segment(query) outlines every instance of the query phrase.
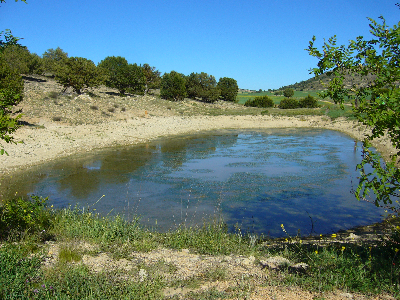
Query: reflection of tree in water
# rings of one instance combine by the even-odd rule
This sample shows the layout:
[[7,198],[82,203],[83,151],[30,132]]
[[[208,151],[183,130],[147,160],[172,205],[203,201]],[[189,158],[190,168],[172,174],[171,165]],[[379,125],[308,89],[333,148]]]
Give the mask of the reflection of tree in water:
[[0,178],[0,201],[3,199],[12,199],[21,196],[25,197],[27,195],[32,191],[37,184],[47,177],[47,174],[39,172],[32,171],[28,172],[24,171],[18,171],[17,173],[13,173],[13,175],[5,176]]
[[67,163],[65,162],[55,167],[61,170],[65,174],[69,174],[58,181],[60,191],[69,190],[71,195],[79,199],[85,199],[94,191],[101,189],[101,185],[106,184],[126,184],[130,179],[129,174],[147,164],[150,159],[151,161],[153,149],[142,146],[131,148],[123,148],[116,150],[98,154],[89,158],[77,160],[71,160]]

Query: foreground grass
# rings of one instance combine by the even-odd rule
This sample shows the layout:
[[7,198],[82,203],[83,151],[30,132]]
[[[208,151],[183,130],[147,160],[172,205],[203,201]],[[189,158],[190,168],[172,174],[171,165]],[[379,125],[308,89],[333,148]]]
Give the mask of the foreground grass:
[[[163,299],[163,290],[168,287],[198,287],[201,282],[224,280],[229,276],[229,271],[218,267],[198,276],[170,282],[160,275],[160,270],[171,274],[176,272],[176,266],[160,261],[152,265],[139,263],[137,267],[129,271],[104,268],[101,272],[95,272],[80,262],[85,254],[96,255],[107,252],[115,259],[129,259],[132,252],[147,252],[158,248],[187,249],[194,253],[222,256],[236,254],[255,258],[254,269],[258,261],[265,258],[278,255],[297,263],[303,262],[310,266],[306,273],[293,273],[284,268],[262,284],[295,285],[307,290],[319,292],[337,290],[367,294],[388,293],[399,298],[400,273],[399,244],[400,239],[396,228],[390,239],[367,244],[360,243],[346,244],[335,241],[335,236],[321,237],[308,244],[296,237],[283,240],[267,240],[251,235],[243,234],[239,229],[233,233],[228,233],[225,225],[218,219],[212,220],[200,227],[182,227],[166,233],[159,233],[141,227],[137,218],[129,222],[120,217],[102,217],[96,214],[75,209],[52,210],[46,203],[46,199],[35,197],[29,201],[18,199],[6,202],[0,208],[0,231],[2,243],[0,249],[0,299]],[[245,291],[249,293],[255,288],[246,283],[239,288],[223,291],[212,289],[191,294],[186,299],[221,299],[235,297],[241,298]],[[43,263],[48,255],[45,241],[53,241],[61,245],[57,261],[52,267],[43,268]],[[83,242],[97,246],[93,249],[86,249],[73,246]],[[142,271],[146,270],[146,277],[139,279]],[[176,296],[167,299],[180,299]]]

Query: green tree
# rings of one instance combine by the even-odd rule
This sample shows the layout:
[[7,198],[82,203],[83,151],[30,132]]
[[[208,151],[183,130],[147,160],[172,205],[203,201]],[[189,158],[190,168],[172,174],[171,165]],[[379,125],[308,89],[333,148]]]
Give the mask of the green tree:
[[217,83],[215,77],[206,73],[202,72],[200,73],[192,73],[187,77],[186,84],[186,88],[188,97],[194,99],[199,98],[205,102],[215,102],[219,97],[222,91],[217,87]]
[[[23,100],[23,90],[24,82],[19,72],[11,67],[3,57],[3,52],[5,48],[13,46],[20,46],[18,42],[20,38],[15,37],[11,34],[11,30],[7,29],[0,32],[0,140],[10,143],[10,142],[15,143],[13,136],[11,134],[20,127],[18,120],[21,116],[18,111],[14,111],[13,107]],[[2,145],[0,145],[0,155],[7,154]],[[0,0],[1,4],[6,0]],[[22,0],[25,4],[26,0]]]
[[145,94],[146,92],[147,94],[150,89],[155,89],[160,88],[161,80],[160,72],[154,67],[152,67],[148,64],[145,64],[142,66],[145,78]]
[[[363,160],[357,167],[361,174],[358,187],[355,193],[357,199],[371,200],[371,194],[376,195],[375,205],[384,206],[399,214],[400,171],[396,166],[400,152],[400,93],[399,89],[400,75],[400,22],[392,27],[387,26],[384,18],[380,16],[381,24],[370,18],[370,32],[374,38],[367,40],[360,36],[350,41],[348,45],[337,45],[335,36],[324,42],[321,52],[314,45],[315,37],[313,37],[307,50],[309,54],[319,59],[317,67],[311,70],[317,77],[323,74],[327,74],[332,78],[328,84],[326,92],[321,93],[320,97],[329,97],[341,105],[348,99],[353,103],[353,110],[358,120],[373,130],[365,139],[363,143]],[[384,163],[380,154],[371,150],[371,141],[386,134],[390,139],[397,152],[390,161]],[[371,78],[365,85],[359,85],[355,83],[350,86],[345,85],[345,76],[357,74],[366,78]]]
[[169,100],[175,100],[173,101],[183,100],[187,96],[186,89],[186,79],[184,75],[179,73],[175,71],[171,71],[170,73],[166,73],[162,76],[161,83],[161,87],[160,94],[162,98]]
[[284,90],[283,93],[284,97],[288,98],[293,97],[294,93],[294,90],[290,88],[288,88]]
[[55,77],[56,81],[64,87],[64,92],[68,87],[72,87],[77,94],[81,94],[84,89],[92,87],[96,87],[103,83],[104,79],[104,76],[100,69],[99,70],[92,61],[85,58],[79,57],[70,57],[64,61],[64,63],[57,66]]
[[117,89],[122,97],[126,92],[132,92],[143,93],[145,86],[145,76],[143,71],[140,67],[135,64],[129,64],[127,60],[119,55],[118,57],[112,56],[108,56],[98,64],[98,67],[103,70],[107,77],[105,84],[109,87]]
[[65,52],[59,47],[55,49],[51,48],[45,51],[42,56],[43,64],[44,71],[54,74],[55,74],[57,67],[64,62],[68,58],[68,54]]
[[[0,140],[7,142],[6,143],[15,142],[13,138],[12,133],[20,127],[18,120],[21,116],[18,111],[16,111],[12,108],[22,101],[24,84],[23,80],[18,70],[12,68],[3,56],[3,51],[5,48],[17,45],[19,39],[12,36],[10,31],[5,34],[5,40],[2,39],[3,31],[0,35]],[[0,145],[0,154],[7,154],[2,145]]]
[[239,90],[237,82],[235,79],[226,77],[222,77],[224,78],[220,78],[218,82],[217,87],[221,92],[220,96],[222,100],[235,102]]
[[3,59],[6,63],[10,65],[10,67],[16,70],[21,74],[43,74],[43,68],[42,59],[36,54],[31,54],[29,50],[25,47],[17,44],[18,45],[8,45],[2,49],[2,55]]

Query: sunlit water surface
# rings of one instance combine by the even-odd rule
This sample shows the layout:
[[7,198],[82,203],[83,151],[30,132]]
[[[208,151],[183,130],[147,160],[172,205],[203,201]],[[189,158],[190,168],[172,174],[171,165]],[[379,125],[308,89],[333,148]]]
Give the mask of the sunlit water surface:
[[191,226],[208,221],[214,217],[222,217],[232,232],[237,224],[242,230],[275,237],[284,235],[280,225],[284,224],[289,234],[296,235],[299,229],[302,235],[331,233],[356,226],[370,224],[381,220],[383,211],[369,203],[357,201],[351,191],[358,183],[356,167],[361,158],[361,145],[345,135],[334,131],[311,129],[276,129],[259,131],[222,131],[158,140],[144,145],[106,149],[89,154],[77,155],[32,168],[9,181],[3,180],[3,196],[8,197],[16,191],[49,197],[50,203],[59,208],[78,206],[105,215],[122,214],[128,220],[137,215],[141,217],[141,223],[161,231],[172,229],[181,224]]

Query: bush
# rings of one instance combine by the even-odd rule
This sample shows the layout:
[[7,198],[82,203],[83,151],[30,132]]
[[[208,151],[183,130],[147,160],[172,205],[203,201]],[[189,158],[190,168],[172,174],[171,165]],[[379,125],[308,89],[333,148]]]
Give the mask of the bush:
[[187,93],[189,98],[195,99],[200,97],[202,101],[207,102],[215,102],[219,97],[222,91],[217,87],[217,83],[215,77],[206,73],[202,72],[200,73],[191,73],[186,79],[186,87]]
[[294,90],[290,88],[288,88],[284,90],[283,93],[284,97],[288,98],[293,97],[294,93]]
[[185,77],[184,75],[174,71],[169,72],[171,73],[165,73],[162,78],[161,82],[161,86],[160,93],[161,97],[168,100],[175,100],[173,101],[183,100],[186,96],[186,82]]
[[67,59],[68,59],[68,54],[65,52],[59,47],[55,48],[57,49],[49,49],[43,53],[42,58],[43,62],[44,70],[53,74],[56,72],[57,66],[61,64]]
[[136,92],[140,94],[144,92],[146,79],[143,69],[135,64],[129,64],[126,59],[122,57],[108,56],[98,64],[98,67],[103,70],[107,77],[105,81],[106,86],[117,89],[122,97],[126,91],[132,92]]
[[272,99],[265,95],[266,96],[256,96],[252,101],[251,99],[245,102],[247,103],[243,104],[248,107],[257,107],[261,108],[272,107],[274,106],[274,103]]
[[284,98],[286,99],[282,99],[279,105],[279,108],[284,109],[294,109],[299,108],[299,101],[293,98]]
[[10,67],[18,71],[19,74],[39,74],[39,75],[43,74],[43,66],[42,59],[36,54],[31,54],[29,50],[25,47],[20,45],[9,45],[4,47],[1,52],[2,58]]
[[55,78],[57,82],[63,86],[65,91],[68,87],[72,87],[77,94],[81,94],[83,89],[91,87],[96,87],[103,83],[104,79],[103,73],[96,66],[92,61],[85,58],[79,57],[70,57],[64,61],[64,63],[58,65],[56,71]]
[[[19,74],[18,70],[13,69],[9,66],[7,62],[0,56],[0,139],[8,143],[13,142],[13,138],[11,134],[19,127],[18,120],[21,116],[13,117],[12,116],[15,112],[11,107],[18,105],[18,103],[22,101],[23,97],[23,91],[24,85],[22,77]],[[1,145],[0,146],[0,154],[6,153]]]
[[30,233],[28,234],[38,233],[49,229],[52,223],[53,217],[51,210],[47,208],[47,198],[44,198],[32,195],[30,200],[24,200],[23,198],[19,198],[5,201],[3,205],[0,208],[0,240],[5,239],[12,233],[16,235],[16,237],[23,233]]
[[299,107],[304,108],[316,108],[318,107],[318,103],[317,99],[316,99],[310,95],[306,96],[308,97],[302,98],[299,102]]
[[221,92],[220,96],[222,100],[235,102],[238,92],[238,87],[237,82],[235,79],[231,78],[223,77],[225,78],[220,78],[218,82],[217,87]]

